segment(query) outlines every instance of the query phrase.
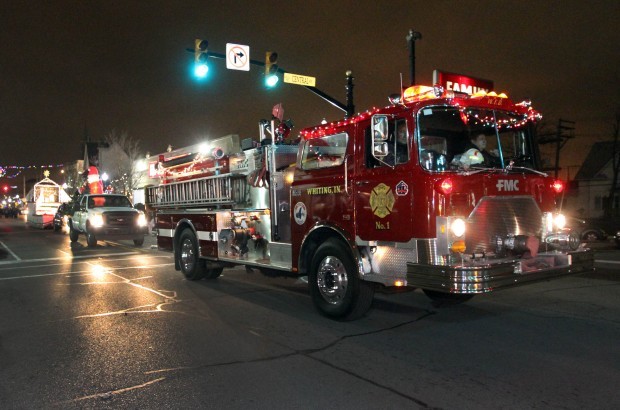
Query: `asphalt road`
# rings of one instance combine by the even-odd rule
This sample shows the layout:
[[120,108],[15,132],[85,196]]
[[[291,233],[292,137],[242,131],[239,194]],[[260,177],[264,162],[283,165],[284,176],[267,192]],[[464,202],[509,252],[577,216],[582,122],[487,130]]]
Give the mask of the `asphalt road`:
[[370,313],[359,321],[343,323],[322,318],[313,308],[304,282],[293,278],[270,278],[240,269],[226,270],[219,280],[188,282],[173,267],[171,255],[152,248],[153,237],[139,250],[129,242],[100,242],[95,249],[87,248],[83,237],[72,247],[66,234],[28,228],[22,220],[0,220],[0,408],[240,408],[405,409],[420,408],[468,409],[511,408],[615,409],[620,407],[620,254],[612,249],[600,249],[597,272],[475,297],[465,305],[437,308],[420,291],[391,295],[378,295]]

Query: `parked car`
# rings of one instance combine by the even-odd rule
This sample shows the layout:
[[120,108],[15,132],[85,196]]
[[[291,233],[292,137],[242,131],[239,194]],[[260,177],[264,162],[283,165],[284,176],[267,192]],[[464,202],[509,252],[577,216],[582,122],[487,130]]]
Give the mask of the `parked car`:
[[0,213],[4,215],[5,218],[17,218],[19,215],[19,208],[17,207],[13,204],[9,204],[7,205],[6,205],[0,209]]
[[573,217],[566,217],[566,228],[576,232],[581,241],[586,242],[590,242],[606,240],[608,238],[608,234],[603,227],[609,228],[611,226],[607,220],[595,219],[584,219]]
[[73,205],[72,201],[67,203],[62,203],[58,208],[54,216],[53,221],[53,229],[57,232],[62,230],[68,232],[68,227],[67,223],[68,217],[73,214]]
[[617,230],[614,237],[614,241],[617,248],[620,248],[620,230]]

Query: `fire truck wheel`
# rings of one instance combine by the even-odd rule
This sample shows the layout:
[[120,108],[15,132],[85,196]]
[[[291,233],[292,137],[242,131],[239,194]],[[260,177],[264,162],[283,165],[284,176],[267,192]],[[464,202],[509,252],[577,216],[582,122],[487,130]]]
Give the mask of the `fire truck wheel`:
[[374,294],[374,288],[368,283],[360,280],[356,270],[353,258],[348,248],[340,241],[333,239],[329,239],[319,246],[312,260],[308,278],[311,297],[315,306],[324,315],[331,318],[342,320],[352,320],[362,317],[371,306]]
[[194,233],[189,229],[185,229],[181,234],[179,242],[177,258],[183,274],[189,280],[201,280],[205,275],[205,269],[201,264],[198,255],[198,242]]
[[209,268],[208,261],[207,264],[207,268],[205,271],[205,276],[203,276],[207,279],[214,279],[220,276],[223,271],[222,267],[213,268]]
[[423,292],[434,302],[440,305],[454,305],[462,303],[468,301],[475,296],[472,294],[463,294],[449,293],[431,290],[423,289]]
[[68,221],[69,227],[69,235],[71,242],[75,242],[77,241],[79,236],[79,232],[73,228],[72,221]]

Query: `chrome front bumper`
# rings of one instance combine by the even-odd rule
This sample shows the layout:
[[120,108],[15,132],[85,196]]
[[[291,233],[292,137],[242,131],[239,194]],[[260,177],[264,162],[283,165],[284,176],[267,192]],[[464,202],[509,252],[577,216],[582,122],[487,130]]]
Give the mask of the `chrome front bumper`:
[[522,285],[530,282],[547,280],[558,277],[592,271],[594,267],[594,252],[589,249],[580,249],[575,251],[565,252],[551,252],[539,253],[536,258],[524,259],[503,259],[499,260],[485,259],[466,261],[458,265],[438,265],[407,263],[407,286],[450,293],[472,294],[489,292],[509,287]]

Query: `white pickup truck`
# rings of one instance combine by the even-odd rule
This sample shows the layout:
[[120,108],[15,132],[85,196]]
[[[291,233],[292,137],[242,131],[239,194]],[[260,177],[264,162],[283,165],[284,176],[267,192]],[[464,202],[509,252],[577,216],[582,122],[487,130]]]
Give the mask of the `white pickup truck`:
[[78,239],[80,234],[85,234],[89,248],[96,246],[98,239],[124,239],[133,240],[135,246],[142,246],[144,242],[144,237],[148,232],[147,222],[144,212],[134,208],[129,200],[125,195],[109,194],[85,194],[80,199],[73,214],[68,221],[70,240],[75,243]]

